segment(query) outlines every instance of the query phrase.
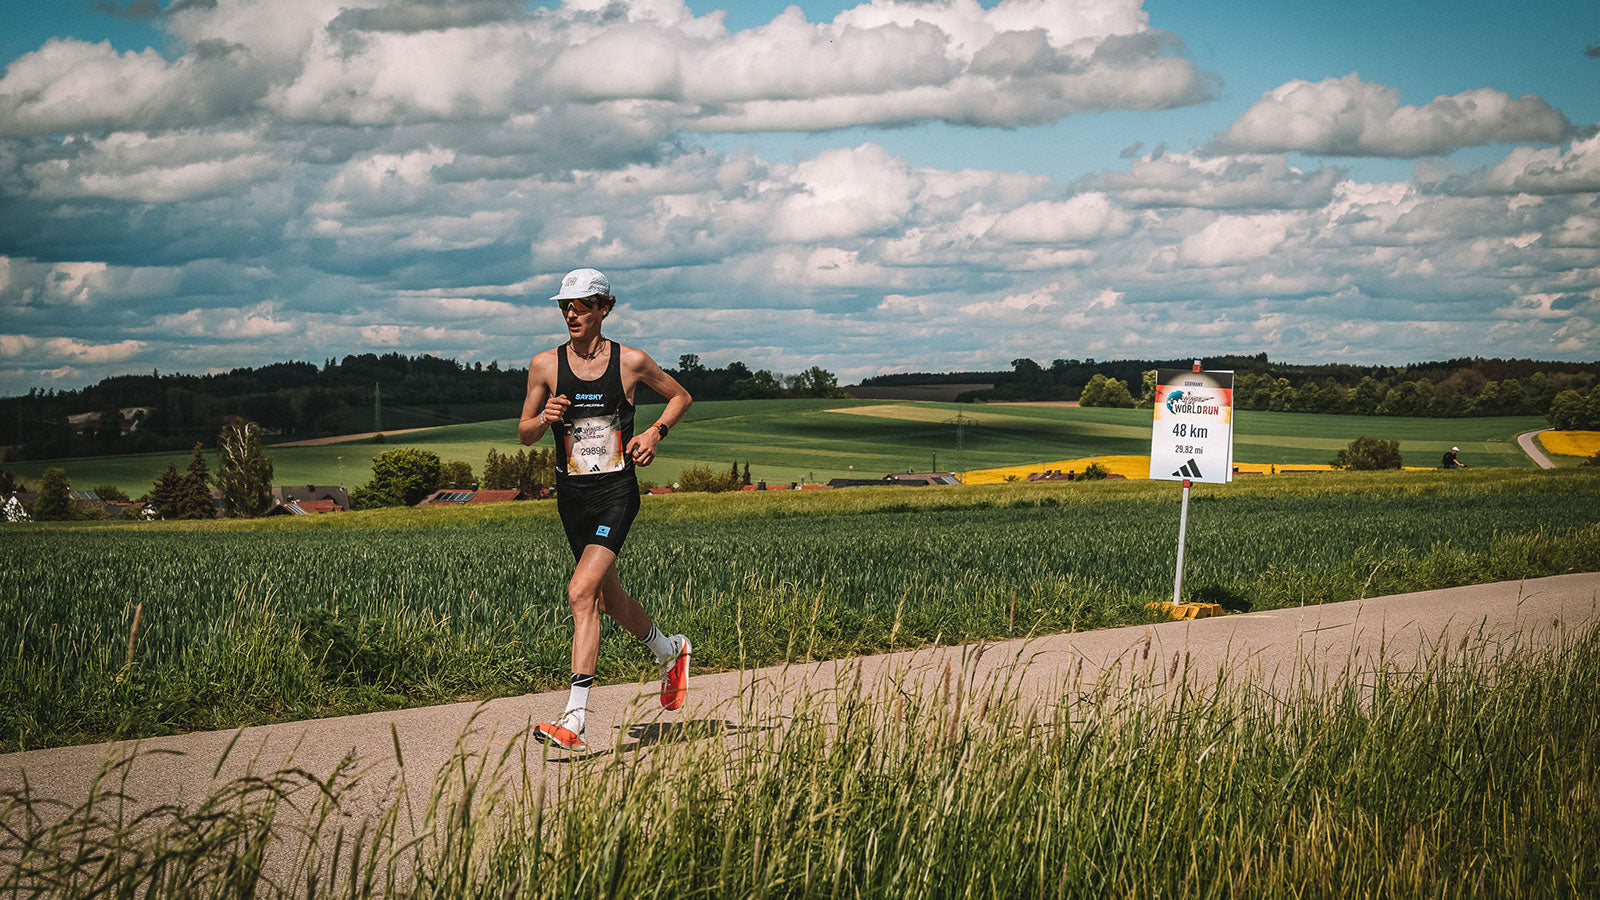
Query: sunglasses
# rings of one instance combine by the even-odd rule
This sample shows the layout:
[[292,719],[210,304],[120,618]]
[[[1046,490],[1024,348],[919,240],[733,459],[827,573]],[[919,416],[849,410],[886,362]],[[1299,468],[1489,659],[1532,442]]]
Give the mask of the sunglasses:
[[564,298],[557,301],[563,314],[573,307],[576,307],[580,313],[589,311],[597,306],[598,301],[591,298],[580,298],[574,299]]

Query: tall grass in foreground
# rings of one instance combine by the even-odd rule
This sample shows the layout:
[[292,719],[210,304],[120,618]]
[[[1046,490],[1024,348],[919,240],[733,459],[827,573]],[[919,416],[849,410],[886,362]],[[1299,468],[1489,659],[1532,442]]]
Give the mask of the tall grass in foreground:
[[1009,680],[977,681],[962,673],[884,681],[865,695],[848,682],[765,728],[702,720],[684,726],[634,725],[611,751],[568,766],[546,763],[523,741],[490,758],[462,750],[439,772],[430,797],[397,796],[374,820],[341,819],[340,808],[363,777],[355,760],[324,781],[291,769],[230,783],[196,810],[160,809],[134,823],[119,814],[115,770],[94,802],[62,816],[18,795],[0,811],[7,868],[0,890],[18,894],[150,896],[811,897],[1218,896],[1593,896],[1600,887],[1600,728],[1600,634],[1593,627],[1544,651],[1442,648],[1421,670],[1364,669],[1327,684],[1304,683],[1285,694],[1223,680],[1195,689],[1158,668],[1133,679],[1023,697]]

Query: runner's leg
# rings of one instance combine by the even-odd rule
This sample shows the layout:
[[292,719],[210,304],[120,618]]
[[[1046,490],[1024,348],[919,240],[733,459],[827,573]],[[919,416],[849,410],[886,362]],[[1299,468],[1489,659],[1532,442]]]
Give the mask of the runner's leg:
[[606,571],[601,584],[602,594],[601,609],[632,635],[641,640],[645,639],[653,626],[652,619],[639,603],[622,588],[613,556],[612,562]]
[[569,603],[574,619],[574,632],[571,657],[572,672],[591,675],[595,673],[601,633],[600,614],[605,608],[604,591],[608,573],[612,580],[616,580],[615,567],[616,555],[610,549],[598,544],[586,545],[569,582]]

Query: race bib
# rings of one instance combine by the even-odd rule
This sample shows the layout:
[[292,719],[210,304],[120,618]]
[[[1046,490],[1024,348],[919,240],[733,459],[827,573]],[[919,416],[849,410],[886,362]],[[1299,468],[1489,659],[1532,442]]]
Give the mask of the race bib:
[[621,471],[626,465],[619,414],[578,418],[569,421],[566,436],[567,475],[586,475]]

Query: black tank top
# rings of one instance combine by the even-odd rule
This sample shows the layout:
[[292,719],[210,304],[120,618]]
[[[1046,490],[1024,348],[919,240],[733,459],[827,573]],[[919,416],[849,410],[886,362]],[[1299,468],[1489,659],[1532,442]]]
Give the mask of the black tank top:
[[556,424],[557,482],[588,486],[633,477],[633,464],[627,453],[627,446],[634,435],[634,405],[627,400],[621,376],[621,345],[610,340],[608,366],[600,378],[590,381],[578,378],[569,366],[566,344],[558,348],[557,394],[567,396],[571,403],[560,422]]

